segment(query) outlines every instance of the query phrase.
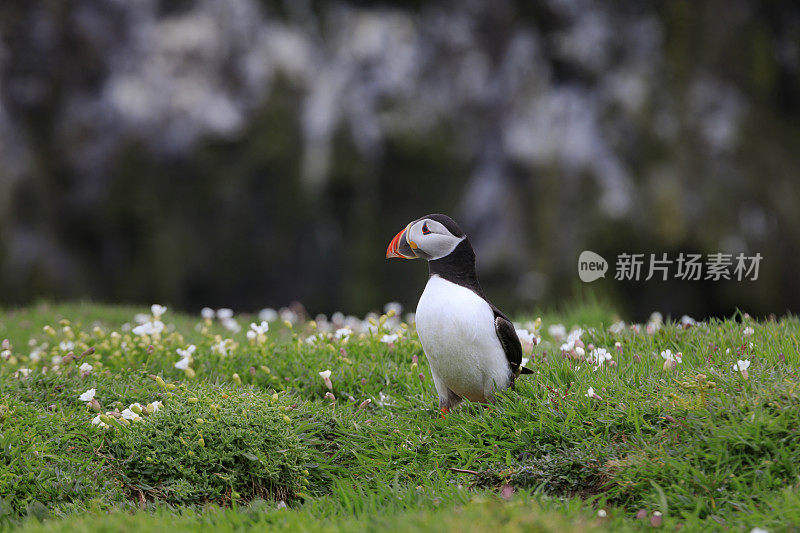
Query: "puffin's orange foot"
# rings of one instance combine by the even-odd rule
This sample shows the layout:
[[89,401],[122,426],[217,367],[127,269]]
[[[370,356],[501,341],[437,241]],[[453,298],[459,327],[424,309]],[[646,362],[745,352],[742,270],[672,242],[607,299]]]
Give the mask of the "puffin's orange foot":
[[445,419],[445,415],[449,413],[450,409],[446,407],[442,407],[440,410],[442,414],[441,413],[441,418],[444,419]]

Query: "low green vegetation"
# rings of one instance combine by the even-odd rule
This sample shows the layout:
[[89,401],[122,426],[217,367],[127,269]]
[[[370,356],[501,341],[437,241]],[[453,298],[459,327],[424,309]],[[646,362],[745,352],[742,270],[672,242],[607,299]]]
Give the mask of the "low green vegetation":
[[800,524],[800,400],[798,320],[756,321],[745,315],[695,324],[690,321],[625,325],[599,307],[589,306],[520,323],[538,342],[524,345],[533,375],[524,377],[492,405],[465,404],[442,419],[423,352],[411,326],[392,312],[360,321],[348,316],[314,322],[285,311],[281,316],[229,317],[226,311],[194,317],[164,311],[82,304],[9,310],[0,316],[0,418],[0,528],[31,531],[300,530],[341,531],[528,531],[613,531],[664,528],[786,531]]

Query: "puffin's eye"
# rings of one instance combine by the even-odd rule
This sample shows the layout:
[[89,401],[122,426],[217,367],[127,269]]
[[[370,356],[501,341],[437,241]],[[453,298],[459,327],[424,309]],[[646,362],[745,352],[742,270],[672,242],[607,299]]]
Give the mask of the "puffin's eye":
[[422,229],[422,231],[423,235],[427,235],[431,233],[430,229],[428,228],[427,223],[424,223]]

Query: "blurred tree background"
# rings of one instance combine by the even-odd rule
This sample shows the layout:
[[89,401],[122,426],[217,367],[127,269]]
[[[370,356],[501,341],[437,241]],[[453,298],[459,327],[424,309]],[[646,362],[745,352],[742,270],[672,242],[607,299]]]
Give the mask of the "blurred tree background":
[[[39,298],[164,303],[191,311],[207,305],[249,310],[301,301],[312,313],[339,310],[360,314],[395,299],[413,308],[426,276],[424,265],[385,261],[387,242],[411,220],[432,211],[451,214],[472,237],[485,290],[500,307],[516,312],[563,304],[592,290],[635,319],[653,310],[699,317],[732,313],[737,307],[759,315],[800,309],[800,3],[773,1],[665,1],[607,2],[588,0],[405,2],[327,2],[304,0],[4,0],[0,5],[0,305],[23,304]],[[668,253],[673,259],[680,252],[763,254],[759,280],[754,282],[614,281],[614,259],[619,252]],[[588,286],[577,280],[577,256],[588,248],[610,261],[610,275]]]

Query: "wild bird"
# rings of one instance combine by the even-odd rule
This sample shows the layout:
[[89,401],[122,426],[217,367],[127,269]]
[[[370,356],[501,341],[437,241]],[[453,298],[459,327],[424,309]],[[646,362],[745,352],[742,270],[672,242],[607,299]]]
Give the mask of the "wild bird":
[[421,344],[428,359],[443,415],[466,398],[474,402],[492,402],[495,393],[511,387],[519,374],[532,374],[531,370],[522,366],[522,347],[514,327],[509,318],[487,300],[477,278],[474,251],[466,235],[450,217],[440,214],[431,214],[411,222],[393,238],[387,249],[386,258],[427,259],[429,267],[429,279],[419,301],[416,312],[416,327]]

